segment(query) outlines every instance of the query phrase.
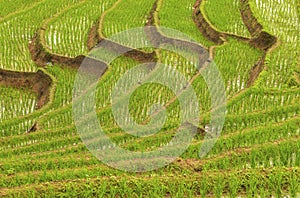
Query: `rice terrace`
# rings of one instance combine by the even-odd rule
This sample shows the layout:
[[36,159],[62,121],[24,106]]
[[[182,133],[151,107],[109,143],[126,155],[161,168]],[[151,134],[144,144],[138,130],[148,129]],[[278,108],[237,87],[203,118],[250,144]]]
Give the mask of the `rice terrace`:
[[300,197],[300,0],[25,0],[0,0],[0,197]]

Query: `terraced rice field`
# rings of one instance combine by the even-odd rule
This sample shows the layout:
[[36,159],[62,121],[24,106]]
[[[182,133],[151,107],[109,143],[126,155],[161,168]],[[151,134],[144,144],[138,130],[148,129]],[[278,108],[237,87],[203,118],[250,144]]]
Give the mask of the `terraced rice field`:
[[[192,1],[156,0],[26,0],[0,0],[0,170],[0,197],[259,197],[300,197],[300,38],[300,0],[196,0]],[[182,116],[178,99],[172,90],[158,83],[140,85],[129,98],[129,111],[136,122],[145,126],[154,117],[150,114],[155,103],[165,107],[167,118],[156,135],[140,137],[127,133],[114,118],[112,100],[116,83],[131,69],[142,62],[157,62],[148,72],[159,77],[158,63],[167,64],[184,76],[192,86],[200,106],[196,134],[185,151],[171,163],[159,169],[143,172],[132,172],[115,169],[98,159],[90,152],[78,131],[74,116],[73,89],[81,62],[98,43],[107,42],[115,48],[120,48],[120,44],[113,45],[107,38],[132,28],[154,26],[153,31],[164,41],[174,37],[175,33],[161,27],[171,28],[183,33],[205,48],[218,69],[224,82],[225,97],[226,115],[221,135],[206,156],[200,158],[199,151],[205,143],[205,137],[213,130],[209,124],[215,111],[206,79],[194,68],[193,63],[182,55],[157,46],[131,51],[111,61],[97,83],[95,94],[95,114],[105,133],[114,142],[113,147],[120,147],[129,151],[152,151],[169,144],[177,131]],[[101,153],[110,152],[111,148],[101,147]],[[134,161],[125,161],[130,167],[135,167]],[[194,105],[188,105],[189,110],[193,111]],[[130,89],[123,84],[122,90]],[[178,75],[167,71],[170,76]],[[100,140],[95,136],[91,141]]]

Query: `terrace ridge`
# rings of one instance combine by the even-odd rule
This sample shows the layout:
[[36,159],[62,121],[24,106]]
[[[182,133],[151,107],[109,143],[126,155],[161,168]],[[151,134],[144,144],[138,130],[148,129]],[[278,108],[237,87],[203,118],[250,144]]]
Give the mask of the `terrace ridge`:
[[37,96],[37,104],[36,108],[39,109],[41,108],[49,101],[50,93],[51,86],[53,82],[51,78],[41,70],[38,70],[38,71],[34,73],[28,72],[20,72],[4,70],[0,69],[0,85],[13,87],[18,88],[24,88],[30,90],[36,94]]

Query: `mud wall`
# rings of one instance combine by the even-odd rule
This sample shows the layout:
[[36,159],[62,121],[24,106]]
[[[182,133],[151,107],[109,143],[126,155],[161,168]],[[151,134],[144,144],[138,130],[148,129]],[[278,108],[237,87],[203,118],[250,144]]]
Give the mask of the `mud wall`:
[[46,74],[43,71],[39,70],[35,73],[16,72],[3,70],[0,69],[0,85],[4,86],[8,86],[18,88],[25,88],[34,92],[37,96],[37,109],[41,108],[43,106],[49,101],[51,85],[52,85],[52,79]]

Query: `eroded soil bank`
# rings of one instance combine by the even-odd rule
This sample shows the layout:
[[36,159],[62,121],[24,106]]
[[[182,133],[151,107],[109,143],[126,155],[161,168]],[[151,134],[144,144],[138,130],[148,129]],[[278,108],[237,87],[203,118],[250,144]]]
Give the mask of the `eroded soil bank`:
[[3,86],[8,86],[18,88],[25,88],[32,91],[33,92],[37,95],[37,100],[38,100],[36,108],[39,109],[43,106],[49,101],[51,85],[52,85],[52,79],[46,74],[43,71],[39,70],[35,73],[20,72],[10,71],[0,69],[0,85]]
[[263,32],[263,27],[254,16],[250,6],[248,0],[240,0],[240,11],[243,22],[247,28],[251,35],[251,38],[245,38],[225,33],[219,32],[212,27],[210,25],[206,20],[203,14],[200,10],[200,5],[201,7],[202,0],[197,0],[194,6],[193,17],[195,23],[201,33],[208,39],[212,41],[218,45],[223,44],[227,37],[232,36],[244,42],[248,43],[252,46],[262,51],[263,55],[255,64],[252,68],[249,74],[249,79],[246,85],[249,87],[254,84],[259,75],[263,71],[266,55],[268,50],[274,46],[277,42],[277,38],[264,31]]
[[118,53],[122,53],[125,56],[132,59],[142,63],[156,62],[157,60],[156,54],[155,52],[149,53],[144,52],[140,50],[130,48],[111,41],[101,37],[99,34],[100,20],[98,20],[92,27],[89,32],[87,45],[89,50],[91,50],[96,47],[99,46],[104,46],[104,45],[109,48],[108,49]]
[[250,38],[249,44],[263,51],[264,53],[263,57],[255,64],[250,72],[250,76],[248,81],[247,84],[248,87],[254,84],[260,73],[264,70],[265,60],[268,50],[276,45],[277,41],[276,37],[264,31],[263,32],[263,27],[258,21],[255,17],[251,9],[249,2],[249,0],[240,0],[240,11],[242,18],[243,22],[247,28],[251,35],[251,40]]
[[224,43],[224,39],[226,36],[226,34],[218,32],[213,28],[210,25],[206,20],[203,14],[200,10],[200,6],[202,2],[202,0],[197,0],[194,6],[193,15],[193,19],[200,32],[208,39],[218,45],[220,45]]
[[146,22],[144,30],[146,35],[148,39],[154,47],[159,48],[163,46],[170,49],[171,50],[178,50],[184,53],[186,52],[189,54],[193,53],[195,56],[193,57],[198,57],[199,59],[199,66],[201,67],[203,66],[205,62],[209,61],[209,52],[203,47],[195,43],[190,42],[174,38],[170,38],[164,35],[159,31],[157,27],[160,23],[159,18],[155,16],[158,11],[158,5],[159,1],[157,0],[153,5]]
[[263,31],[263,27],[258,21],[255,17],[251,9],[249,2],[249,0],[240,0],[240,12],[244,23],[250,33],[252,38],[249,42],[251,45],[264,51],[266,51],[276,44],[277,40],[276,36],[271,35],[265,31]]
[[29,44],[29,49],[31,56],[32,60],[38,65],[41,66],[45,66],[49,63],[54,63],[62,65],[71,67],[76,69],[80,67],[81,64],[85,57],[86,56],[81,55],[74,58],[67,57],[55,54],[53,54],[47,51],[44,47],[41,41],[40,36],[38,33],[36,33]]

